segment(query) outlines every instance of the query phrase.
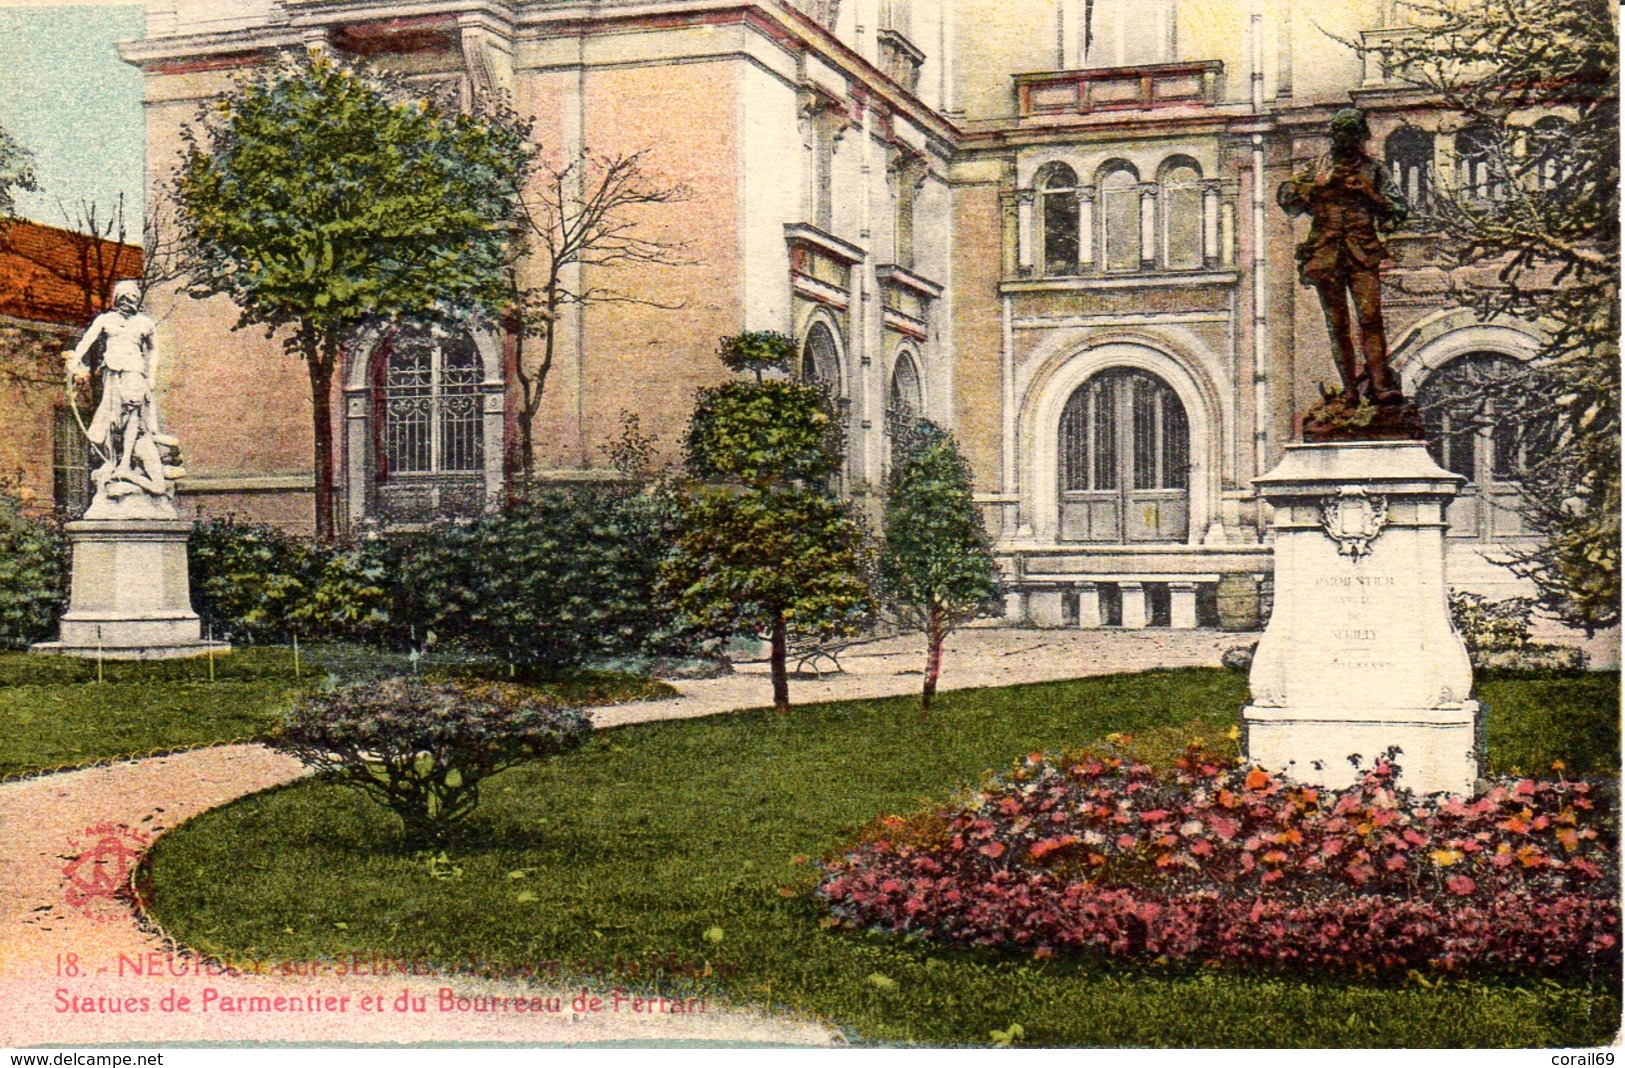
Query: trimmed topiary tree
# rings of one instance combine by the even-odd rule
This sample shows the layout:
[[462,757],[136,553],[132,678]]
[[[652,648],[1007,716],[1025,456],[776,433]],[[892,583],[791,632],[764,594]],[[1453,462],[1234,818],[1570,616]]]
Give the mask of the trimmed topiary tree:
[[445,847],[478,806],[480,785],[486,778],[521,762],[559,754],[579,747],[591,731],[590,719],[580,709],[560,708],[552,698],[527,688],[502,683],[469,681],[427,682],[414,678],[393,678],[345,686],[301,699],[271,744],[391,809],[401,819],[405,844],[414,850]]
[[1000,588],[990,542],[973,501],[971,472],[952,434],[929,421],[921,420],[901,430],[896,443],[894,466],[887,480],[885,507],[885,539],[879,566],[880,583],[890,603],[904,622],[926,634],[927,660],[922,689],[921,716],[928,714],[938,684],[944,640],[953,630],[976,615],[992,610]]
[[721,637],[747,633],[767,638],[775,706],[781,713],[789,710],[787,657],[791,633],[820,640],[861,631],[869,622],[873,602],[866,578],[863,531],[829,489],[842,465],[839,426],[826,392],[812,385],[788,381],[738,381],[701,391],[687,437],[685,467],[690,482],[678,492],[680,515],[675,547],[661,566],[661,589],[666,600],[706,632]]

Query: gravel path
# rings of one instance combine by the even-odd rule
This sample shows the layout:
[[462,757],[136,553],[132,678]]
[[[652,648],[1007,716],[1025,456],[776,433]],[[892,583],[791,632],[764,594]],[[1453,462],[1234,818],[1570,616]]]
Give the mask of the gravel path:
[[[708,1004],[700,1011],[612,1003],[610,989],[589,992],[607,999],[599,1011],[574,1011],[573,992],[478,980],[336,975],[330,961],[314,976],[267,973],[206,974],[157,932],[142,928],[128,906],[110,893],[155,835],[209,809],[301,776],[300,764],[261,746],[236,744],[0,784],[0,1043],[7,1046],[224,1042],[389,1043],[498,1042],[523,1044],[686,1041],[822,1046],[838,1040],[830,1028],[810,1021],[721,1011]],[[954,635],[946,654],[942,689],[1000,685],[1174,666],[1211,665],[1243,636],[1198,632],[1071,632],[973,628]],[[917,692],[921,681],[918,638],[884,640],[850,649],[840,658],[844,673],[792,682],[792,700],[803,703]],[[593,710],[599,727],[714,714],[771,703],[764,664],[746,664],[732,677],[677,683],[678,698]],[[401,995],[424,999],[422,1013],[410,999],[397,1011]]]

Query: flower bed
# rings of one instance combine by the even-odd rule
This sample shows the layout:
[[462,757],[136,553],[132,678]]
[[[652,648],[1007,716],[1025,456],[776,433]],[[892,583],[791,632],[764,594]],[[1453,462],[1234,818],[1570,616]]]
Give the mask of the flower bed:
[[1170,779],[1118,754],[1031,755],[958,807],[874,822],[844,854],[827,861],[819,892],[837,923],[966,944],[1018,948],[1046,956],[1062,949],[1125,957],[1358,970],[1411,968],[1553,970],[1616,962],[1619,954],[1617,826],[1592,783],[1569,780],[1497,782],[1479,798],[1416,797],[1394,786],[1397,767],[1383,759],[1351,789],[1332,791],[1292,784],[1257,769],[1241,769],[1192,746]]

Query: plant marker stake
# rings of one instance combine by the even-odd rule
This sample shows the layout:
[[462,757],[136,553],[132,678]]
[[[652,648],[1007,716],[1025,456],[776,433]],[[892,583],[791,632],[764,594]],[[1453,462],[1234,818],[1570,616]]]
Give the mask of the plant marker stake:
[[294,672],[296,679],[300,677],[300,656],[297,632],[293,632],[293,639]]
[[102,642],[102,629],[99,624],[96,629],[97,637],[97,681],[99,684],[104,682],[104,671],[103,662],[104,658]]
[[215,681],[215,646],[212,631],[212,623],[209,628],[208,649],[208,657],[209,679],[211,683]]

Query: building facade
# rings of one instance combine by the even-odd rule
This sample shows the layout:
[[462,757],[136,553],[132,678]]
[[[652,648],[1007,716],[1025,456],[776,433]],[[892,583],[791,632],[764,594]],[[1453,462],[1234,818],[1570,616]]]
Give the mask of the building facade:
[[[1250,480],[1272,467],[1301,413],[1337,376],[1317,299],[1298,280],[1292,251],[1304,228],[1274,206],[1276,185],[1324,151],[1330,114],[1354,102],[1369,113],[1373,154],[1388,159],[1411,199],[1426,199],[1434,182],[1487,183],[1476,132],[1421,100],[1346,42],[1405,32],[1394,0],[1350,0],[1309,10],[1288,0],[686,0],[567,3],[484,0],[149,0],[148,35],[123,50],[145,73],[150,181],[164,183],[198,105],[280,50],[317,47],[365,56],[443,98],[470,101],[494,92],[534,122],[540,151],[555,158],[650,149],[649,167],[693,194],[639,217],[651,237],[684,243],[684,264],[582,269],[574,283],[636,292],[644,301],[567,310],[536,430],[537,467],[551,481],[602,478],[625,411],[674,454],[696,390],[728,375],[712,354],[721,335],[775,329],[797,340],[800,374],[828,383],[840,401],[849,449],[846,489],[863,501],[883,482],[893,417],[907,411],[938,420],[959,435],[1010,582],[1007,615],[1042,626],[1244,626],[1257,621],[1272,555]],[[499,501],[515,406],[504,337],[407,325],[350,345],[334,408],[344,524],[474,512]],[[234,330],[230,305],[160,294],[167,418],[189,449],[185,497],[194,507],[309,527],[313,480],[306,380],[276,340]],[[1451,277],[1435,262],[1426,233],[1400,234],[1385,295],[1389,341],[1408,393],[1441,392],[1456,378],[1501,374],[1536,351],[1537,334],[1522,322],[1485,323],[1450,303]],[[1499,597],[1521,590],[1495,557],[1519,538],[1514,436],[1444,418],[1435,428],[1437,457],[1469,480],[1452,513],[1451,582]]]

